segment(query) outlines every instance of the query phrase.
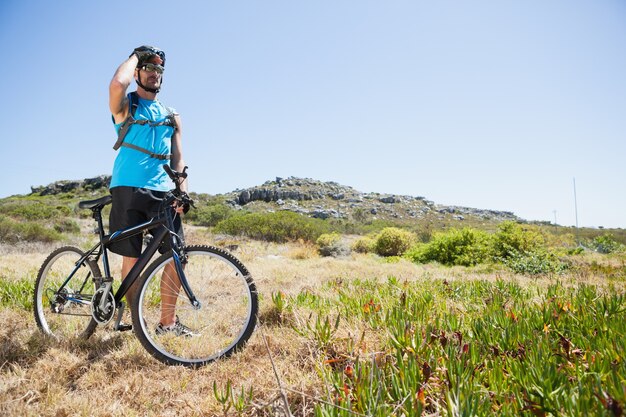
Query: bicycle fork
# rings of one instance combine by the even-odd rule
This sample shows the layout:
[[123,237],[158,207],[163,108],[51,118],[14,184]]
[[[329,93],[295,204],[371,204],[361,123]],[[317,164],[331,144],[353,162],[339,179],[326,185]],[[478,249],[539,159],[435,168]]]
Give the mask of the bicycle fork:
[[176,271],[178,275],[180,283],[192,306],[196,310],[201,309],[201,303],[197,299],[194,294],[188,282],[184,273],[184,269],[183,264],[186,263],[186,256],[184,253],[182,262],[180,257],[176,250],[172,250],[172,255],[174,262]]

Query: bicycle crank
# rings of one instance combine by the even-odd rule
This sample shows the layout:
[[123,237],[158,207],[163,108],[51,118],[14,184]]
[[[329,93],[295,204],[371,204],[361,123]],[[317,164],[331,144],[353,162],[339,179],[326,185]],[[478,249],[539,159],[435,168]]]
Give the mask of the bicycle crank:
[[[110,322],[114,316],[116,306],[114,297],[111,291],[106,286],[97,290],[93,296],[91,305],[92,307],[92,316],[97,323],[104,325]],[[106,300],[103,302],[103,297]]]

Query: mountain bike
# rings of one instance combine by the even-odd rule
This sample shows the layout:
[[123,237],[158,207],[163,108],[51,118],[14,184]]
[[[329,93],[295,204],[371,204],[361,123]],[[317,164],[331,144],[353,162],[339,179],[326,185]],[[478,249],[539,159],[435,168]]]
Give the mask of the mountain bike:
[[[39,269],[34,292],[34,314],[38,327],[46,334],[60,341],[81,337],[88,338],[95,332],[97,327],[113,323],[112,330],[121,331],[132,329],[144,348],[158,360],[170,365],[201,366],[220,358],[227,357],[242,348],[252,334],[256,323],[258,308],[257,290],[252,278],[245,266],[228,251],[212,246],[186,246],[182,238],[175,233],[173,222],[178,214],[174,206],[193,205],[193,201],[179,188],[186,175],[187,166],[181,173],[163,165],[175,186],[162,201],[158,216],[138,225],[105,235],[101,210],[112,201],[110,195],[98,199],[79,202],[79,208],[91,210],[97,225],[99,240],[95,246],[86,251],[70,246],[61,247],[50,254]],[[134,265],[115,291],[110,267],[108,248],[113,243],[150,230],[153,236]],[[139,288],[131,306],[132,327],[121,322],[125,306],[122,298],[136,281]],[[164,330],[160,323],[162,309],[175,309],[176,325],[183,324],[184,332]],[[164,242],[169,242],[169,249],[149,263]]]

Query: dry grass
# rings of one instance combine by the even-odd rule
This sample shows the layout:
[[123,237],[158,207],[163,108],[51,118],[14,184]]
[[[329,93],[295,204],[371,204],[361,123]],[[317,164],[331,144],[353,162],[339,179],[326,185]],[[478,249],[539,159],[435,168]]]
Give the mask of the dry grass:
[[[291,412],[295,415],[311,415],[315,398],[321,398],[327,390],[318,374],[319,353],[311,342],[295,333],[289,324],[306,320],[305,312],[295,311],[291,316],[277,319],[273,316],[271,294],[281,291],[293,295],[306,291],[325,297],[324,283],[358,279],[385,282],[390,275],[401,281],[416,281],[424,279],[478,279],[492,281],[499,279],[516,281],[521,284],[546,285],[554,280],[550,277],[528,279],[502,270],[446,268],[433,265],[415,265],[405,260],[389,263],[375,256],[355,254],[342,258],[320,258],[312,247],[301,244],[280,245],[207,236],[200,230],[192,230],[188,235],[189,244],[210,240],[218,245],[235,249],[235,255],[244,262],[253,275],[261,295],[260,314],[262,324],[257,330],[244,350],[231,358],[196,370],[162,365],[147,354],[131,332],[117,334],[100,330],[89,341],[60,345],[46,339],[38,332],[31,312],[15,308],[5,308],[0,311],[0,404],[0,416],[144,416],[188,416],[225,415],[214,395],[214,382],[221,391],[229,380],[236,391],[253,389],[253,405],[245,415],[285,415],[278,384],[272,365],[273,360],[281,384],[286,390]],[[41,263],[52,248],[43,244],[19,248],[0,247],[0,280],[34,279]],[[359,343],[374,355],[380,346],[380,334],[347,322],[342,324],[336,335],[347,344]],[[568,275],[564,280],[574,284],[584,282],[596,285],[606,285],[595,274]],[[612,283],[623,289],[625,282],[621,280]],[[232,407],[227,415],[236,415]],[[597,262],[606,262],[604,258],[598,258]]]

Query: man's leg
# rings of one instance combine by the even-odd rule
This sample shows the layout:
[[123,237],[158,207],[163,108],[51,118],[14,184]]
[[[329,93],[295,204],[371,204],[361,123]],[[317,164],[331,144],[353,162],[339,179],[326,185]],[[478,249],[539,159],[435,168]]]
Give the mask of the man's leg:
[[[131,269],[136,263],[138,258],[123,256],[122,265],[122,269],[121,274],[123,278],[122,279],[126,278]],[[130,286],[125,295],[129,309],[137,293],[137,280],[131,287]]]
[[175,309],[177,300],[181,285],[173,260],[165,266],[161,279],[161,283],[160,287],[161,291],[161,298],[162,302],[161,307],[161,317],[160,322],[162,326],[168,326],[173,325],[176,321],[176,316]]

